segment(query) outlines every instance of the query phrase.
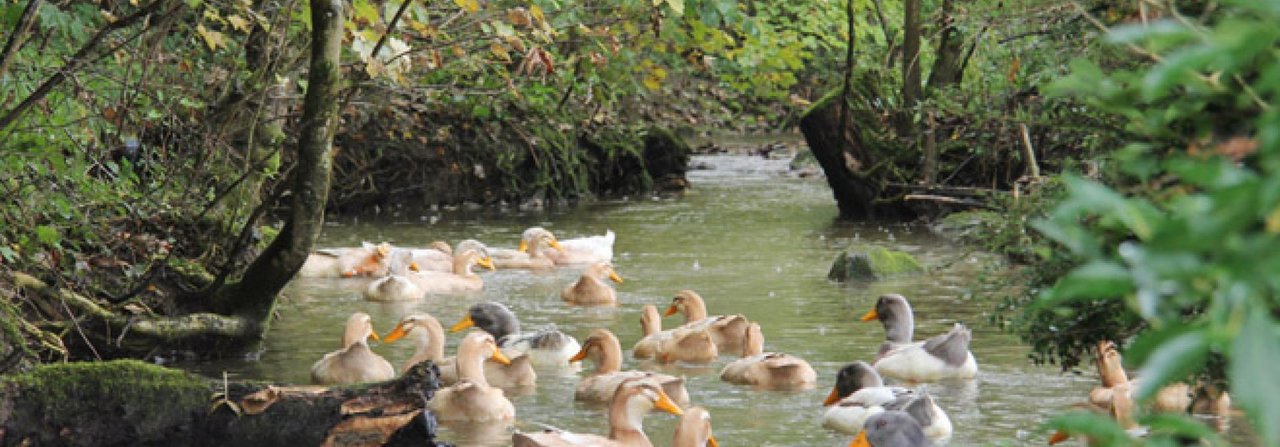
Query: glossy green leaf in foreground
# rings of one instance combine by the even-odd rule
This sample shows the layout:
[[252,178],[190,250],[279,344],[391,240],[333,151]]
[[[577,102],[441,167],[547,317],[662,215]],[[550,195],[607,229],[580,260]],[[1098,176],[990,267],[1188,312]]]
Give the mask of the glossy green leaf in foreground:
[[1229,372],[1235,403],[1246,410],[1252,419],[1253,425],[1267,445],[1280,445],[1280,325],[1263,311],[1251,312],[1232,346],[1232,361]]

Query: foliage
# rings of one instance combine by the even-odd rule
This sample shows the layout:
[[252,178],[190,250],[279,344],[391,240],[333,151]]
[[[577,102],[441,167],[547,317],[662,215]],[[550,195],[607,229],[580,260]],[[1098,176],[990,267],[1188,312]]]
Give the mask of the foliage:
[[[1120,120],[1131,144],[1115,150],[1116,172],[1110,186],[1074,176],[1065,179],[1066,198],[1034,227],[1063,250],[1040,253],[1045,262],[1074,265],[1050,289],[1043,291],[1025,311],[1044,321],[1117,331],[1118,340],[1135,333],[1125,358],[1144,377],[1136,396],[1146,401],[1164,384],[1198,374],[1216,375],[1211,360],[1220,355],[1225,361],[1225,373],[1239,406],[1245,409],[1266,445],[1280,445],[1280,413],[1273,374],[1280,335],[1280,285],[1274,273],[1280,266],[1280,175],[1280,114],[1273,105],[1280,90],[1280,62],[1275,51],[1280,35],[1273,25],[1280,16],[1280,2],[1233,2],[1200,23],[1175,10],[1161,10],[1163,18],[1148,25],[1126,25],[1109,33],[1110,40],[1154,61],[1132,69],[1103,70],[1095,61],[1073,61],[1072,74],[1054,85],[1054,93],[1074,96]],[[1147,417],[1139,420],[1157,431],[1143,443],[1165,445],[1175,435],[1197,438],[1205,435],[1203,428],[1174,419]],[[1054,425],[1105,437],[1108,421],[1061,418]],[[1064,334],[1064,343],[1077,343],[1084,333]],[[1127,319],[1130,324],[1108,328],[1116,318]]]

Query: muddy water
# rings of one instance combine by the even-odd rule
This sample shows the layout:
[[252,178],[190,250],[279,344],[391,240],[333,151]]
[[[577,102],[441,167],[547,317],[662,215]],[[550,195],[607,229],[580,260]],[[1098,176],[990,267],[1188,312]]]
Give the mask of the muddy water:
[[[215,376],[226,370],[231,377],[306,383],[311,363],[338,346],[343,322],[352,311],[371,313],[378,331],[386,333],[403,314],[429,312],[449,326],[472,304],[486,299],[504,302],[519,315],[526,329],[553,325],[581,339],[593,328],[604,327],[618,334],[626,350],[640,337],[639,307],[646,302],[664,306],[677,289],[694,288],[707,299],[710,313],[741,313],[762,324],[767,350],[787,352],[809,360],[819,374],[819,388],[798,392],[760,392],[719,381],[718,370],[731,356],[705,368],[666,368],[667,372],[686,375],[693,403],[709,408],[722,446],[846,446],[850,437],[820,427],[821,405],[840,366],[853,360],[870,360],[884,336],[880,325],[856,321],[882,292],[906,294],[915,309],[918,339],[944,332],[956,321],[973,328],[973,352],[981,366],[977,380],[927,385],[956,428],[951,445],[1044,445],[1047,436],[1038,429],[1044,418],[1081,399],[1096,380],[1092,375],[1060,374],[1056,368],[1032,366],[1026,359],[1027,347],[986,323],[992,304],[965,288],[982,269],[982,261],[918,226],[833,224],[835,211],[829,190],[821,179],[801,179],[786,175],[786,162],[743,156],[702,156],[694,160],[713,169],[690,172],[693,189],[679,197],[631,197],[560,211],[444,210],[330,223],[321,239],[320,246],[351,246],[363,241],[390,241],[402,245],[424,245],[433,240],[479,239],[493,246],[514,247],[524,227],[542,225],[564,238],[603,233],[607,228],[617,232],[615,266],[626,282],[619,286],[619,308],[571,308],[559,301],[559,291],[580,273],[574,268],[539,274],[517,271],[484,272],[485,292],[466,297],[432,297],[410,304],[380,304],[360,299],[361,280],[298,280],[289,287],[262,353],[256,358],[199,365],[198,370]],[[572,401],[576,378],[541,376],[535,393],[512,398],[517,410],[516,429],[530,430],[549,425],[580,432],[605,433],[608,425],[601,411]],[[833,256],[854,240],[910,252],[929,265],[950,265],[945,271],[878,282],[838,285],[824,278]],[[509,445],[509,432],[485,433],[443,429],[442,438],[464,445]],[[657,445],[669,445],[676,418],[655,412],[645,420],[646,430]],[[398,367],[414,350],[406,342],[373,346]],[[453,336],[446,351],[451,353],[459,338]],[[677,323],[675,316],[663,322],[669,327]],[[636,367],[629,358],[624,367]]]

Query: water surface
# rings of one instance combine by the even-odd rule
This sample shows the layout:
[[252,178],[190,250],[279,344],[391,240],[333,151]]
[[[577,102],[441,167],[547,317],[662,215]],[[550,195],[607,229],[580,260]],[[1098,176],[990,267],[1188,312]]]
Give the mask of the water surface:
[[[367,302],[360,298],[361,279],[297,280],[287,290],[263,351],[257,360],[235,360],[201,365],[196,369],[215,376],[226,370],[232,378],[307,383],[311,363],[338,346],[343,323],[352,311],[372,314],[377,331],[385,334],[405,313],[428,312],[447,326],[457,321],[471,304],[487,299],[509,304],[527,329],[553,325],[582,340],[594,327],[605,327],[616,333],[627,351],[640,336],[639,308],[649,302],[664,308],[675,291],[690,287],[707,299],[710,314],[741,313],[763,325],[766,350],[787,352],[809,360],[819,374],[819,388],[797,392],[761,392],[719,381],[718,368],[735,357],[725,357],[710,367],[664,369],[685,376],[693,403],[710,409],[716,436],[726,446],[846,446],[850,437],[821,428],[822,403],[843,363],[871,359],[885,335],[879,324],[856,321],[882,293],[901,293],[910,299],[916,314],[916,339],[943,333],[958,321],[973,329],[973,352],[981,367],[977,380],[927,385],[928,390],[949,414],[956,431],[950,445],[1044,445],[1047,436],[1038,430],[1043,419],[1082,399],[1096,380],[1093,375],[1060,374],[1056,368],[1031,366],[1023,344],[986,323],[992,304],[965,289],[984,267],[977,257],[917,226],[837,224],[831,193],[822,179],[800,179],[786,174],[786,161],[729,155],[696,157],[695,163],[714,168],[690,172],[691,190],[678,197],[639,196],[596,203],[565,211],[461,210],[406,212],[375,219],[344,219],[327,225],[320,246],[353,246],[362,241],[389,241],[401,245],[425,245],[433,240],[479,239],[493,246],[514,247],[526,226],[543,225],[563,239],[613,230],[618,234],[614,264],[626,282],[618,287],[620,304],[617,308],[577,308],[562,304],[558,292],[581,272],[568,268],[542,274],[519,271],[484,272],[485,292],[468,297],[433,297],[406,305]],[[518,429],[533,430],[546,425],[582,432],[607,433],[603,411],[572,401],[576,377],[541,376],[535,394],[514,397]],[[927,265],[950,267],[932,273],[869,283],[835,284],[824,277],[835,254],[855,241],[911,252]],[[445,429],[442,438],[465,445],[508,445],[510,433],[478,434]],[[676,418],[655,412],[646,419],[646,431],[657,445],[669,445]],[[373,347],[397,366],[413,353],[411,344],[400,342]],[[446,352],[451,355],[459,337],[452,333]],[[664,320],[666,328],[679,323],[676,316]],[[625,369],[638,365],[628,358]]]

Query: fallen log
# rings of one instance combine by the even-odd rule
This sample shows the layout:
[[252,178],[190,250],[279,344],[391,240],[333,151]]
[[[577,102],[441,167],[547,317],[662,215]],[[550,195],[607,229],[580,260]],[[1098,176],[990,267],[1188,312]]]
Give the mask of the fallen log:
[[424,406],[439,386],[437,367],[429,362],[420,363],[400,377],[387,382],[339,387],[283,386],[261,383],[218,381],[134,360],[103,362],[79,362],[43,365],[29,372],[0,378],[0,445],[180,445],[203,446],[244,445],[321,445],[330,446],[435,445],[435,419]]

